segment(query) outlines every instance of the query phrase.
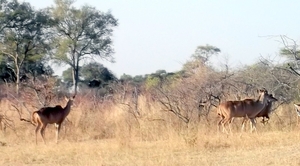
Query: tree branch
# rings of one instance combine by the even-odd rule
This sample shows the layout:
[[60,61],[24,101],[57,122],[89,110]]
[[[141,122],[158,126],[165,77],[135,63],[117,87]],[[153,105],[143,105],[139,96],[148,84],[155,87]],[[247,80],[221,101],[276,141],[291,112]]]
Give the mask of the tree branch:
[[297,74],[295,75],[300,76],[300,74],[288,63],[289,68],[295,73],[293,74]]

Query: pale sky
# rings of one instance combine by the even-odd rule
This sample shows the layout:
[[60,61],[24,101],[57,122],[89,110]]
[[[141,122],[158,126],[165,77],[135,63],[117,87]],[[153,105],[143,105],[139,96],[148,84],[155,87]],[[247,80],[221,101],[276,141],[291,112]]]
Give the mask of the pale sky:
[[[119,26],[114,29],[113,36],[116,63],[112,64],[102,61],[99,62],[103,64],[119,77],[124,73],[134,76],[139,75],[149,74],[161,69],[171,72],[179,71],[193,53],[198,46],[207,44],[215,46],[221,49],[222,53],[214,60],[217,65],[224,60],[224,56],[228,56],[230,67],[236,67],[245,64],[252,64],[258,61],[260,56],[268,57],[269,56],[276,57],[282,45],[276,40],[280,38],[270,38],[265,36],[286,35],[294,40],[298,41],[300,36],[300,24],[298,18],[300,15],[300,1],[290,0],[286,1],[280,0],[276,1],[272,0],[251,0],[246,1],[238,0],[190,0],[186,1],[182,0],[77,0],[75,4],[78,7],[85,4],[96,7],[99,10],[104,12],[111,11],[112,15],[119,21]],[[45,0],[24,0],[37,8],[43,8],[53,5],[55,1]]]

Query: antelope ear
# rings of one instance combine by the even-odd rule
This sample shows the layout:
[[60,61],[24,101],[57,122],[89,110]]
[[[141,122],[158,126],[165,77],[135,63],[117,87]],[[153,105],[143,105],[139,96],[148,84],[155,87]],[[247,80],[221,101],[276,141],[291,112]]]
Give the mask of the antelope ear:
[[65,95],[64,99],[67,101],[69,100]]
[[268,94],[268,90],[265,88],[263,88],[263,91],[267,94]]
[[268,91],[264,88],[263,88],[258,91],[261,93],[269,94],[268,93]]

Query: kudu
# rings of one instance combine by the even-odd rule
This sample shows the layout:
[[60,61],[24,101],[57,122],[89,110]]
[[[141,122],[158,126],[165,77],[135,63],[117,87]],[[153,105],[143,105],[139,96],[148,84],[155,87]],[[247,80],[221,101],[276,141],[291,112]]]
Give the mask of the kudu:
[[55,124],[56,130],[56,143],[58,143],[58,138],[62,122],[63,122],[70,112],[71,108],[71,106],[75,97],[75,94],[74,96],[67,99],[66,97],[67,102],[66,106],[63,108],[59,105],[58,105],[54,107],[44,107],[40,109],[37,111],[33,112],[31,117],[32,123],[36,125],[35,133],[36,139],[36,145],[37,143],[37,133],[40,129],[40,133],[42,137],[44,143],[46,143],[45,140],[44,135],[45,137],[45,128],[46,128],[48,124]]
[[225,125],[228,123],[229,128],[231,133],[231,123],[234,117],[240,117],[249,118],[251,121],[251,133],[255,127],[255,119],[258,114],[267,106],[267,102],[270,101],[277,101],[277,99],[270,95],[269,96],[268,92],[264,89],[258,91],[259,93],[259,98],[256,100],[252,99],[248,99],[237,101],[228,101],[220,104],[217,112],[220,117],[221,115],[221,119],[218,124],[220,130],[220,128],[221,124],[223,127],[223,131],[227,132]]
[[[274,101],[269,101],[268,100],[267,105],[256,117],[261,117],[263,118],[261,122],[264,124],[267,123],[270,118],[269,116],[272,111],[272,108],[271,110]],[[274,95],[270,94],[271,97],[274,97],[272,96]]]
[[[256,115],[256,118],[262,117],[263,118],[261,122],[265,125],[265,123],[267,123],[268,122],[270,118],[269,116],[272,110],[271,109],[274,101],[267,101],[267,104],[265,108],[260,112]],[[242,123],[242,131],[244,128],[244,126],[246,122],[247,122],[249,118],[244,118],[243,122]],[[268,94],[272,97],[274,96],[272,94]]]

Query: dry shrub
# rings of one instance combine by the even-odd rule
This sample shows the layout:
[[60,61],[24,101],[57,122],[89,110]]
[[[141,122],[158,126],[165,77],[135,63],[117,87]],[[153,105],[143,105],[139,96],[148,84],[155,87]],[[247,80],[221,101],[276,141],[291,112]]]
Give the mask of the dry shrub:
[[[105,165],[205,165],[215,165],[221,163],[241,163],[248,165],[253,164],[253,161],[250,162],[241,160],[241,157],[247,159],[255,156],[258,161],[254,161],[263,165],[267,164],[263,157],[257,157],[274,153],[275,151],[284,157],[289,157],[282,152],[283,148],[287,148],[292,152],[293,146],[300,138],[300,132],[296,132],[299,128],[296,123],[297,119],[296,114],[292,105],[282,105],[272,114],[269,123],[265,125],[260,124],[260,119],[257,119],[257,133],[249,133],[249,130],[242,133],[240,131],[242,118],[236,118],[232,125],[233,129],[233,133],[228,135],[217,131],[217,124],[219,120],[216,114],[216,110],[213,108],[207,117],[196,118],[192,119],[189,123],[185,123],[173,114],[167,111],[163,111],[160,104],[152,100],[150,100],[144,95],[139,95],[138,100],[138,115],[131,102],[122,103],[118,103],[112,100],[102,100],[88,96],[84,96],[79,94],[76,98],[73,106],[69,115],[63,124],[64,125],[61,131],[59,146],[55,146],[55,129],[53,125],[49,125],[46,130],[46,146],[42,145],[42,141],[39,135],[39,146],[35,146],[34,139],[34,131],[35,127],[28,123],[19,121],[19,116],[13,109],[9,117],[14,120],[15,132],[9,129],[5,135],[0,135],[0,146],[4,152],[1,159],[2,164],[7,163],[12,164],[19,163],[32,165],[36,164],[57,165],[74,165],[78,164],[83,165],[97,165],[102,162]],[[8,103],[0,102],[0,107],[4,108]],[[273,155],[276,163],[283,163]],[[65,101],[60,101],[58,102],[65,106]],[[295,160],[290,160],[287,164],[292,162]]]
[[[79,141],[111,139],[116,139],[121,147],[131,147],[134,142],[149,142],[166,141],[170,143],[179,144],[178,142],[182,142],[189,147],[199,147],[208,149],[229,148],[234,143],[222,142],[216,137],[217,129],[217,124],[219,120],[216,114],[216,110],[213,108],[207,117],[191,118],[190,123],[185,123],[173,114],[167,111],[163,111],[160,104],[154,100],[150,100],[146,95],[138,95],[138,115],[131,102],[119,103],[113,100],[104,100],[100,98],[93,98],[93,96],[84,96],[79,94],[76,99],[69,115],[63,124],[60,136],[60,140]],[[257,119],[257,133],[266,132],[291,131],[298,129],[296,122],[297,118],[293,106],[289,105],[282,105],[275,112],[271,114],[271,118],[268,124],[264,125],[260,123],[260,119]],[[7,116],[13,120],[15,131],[9,130],[5,136],[11,140],[15,140],[29,142],[33,142],[34,138],[34,131],[35,127],[28,123],[20,121],[18,113],[12,108],[9,100],[0,102],[0,107],[8,111]],[[54,127],[50,124],[46,130],[46,140],[50,141],[54,140],[55,133]],[[232,124],[233,132],[240,134],[241,124],[241,118],[237,118]],[[66,102],[62,100],[58,100],[60,105],[65,106]],[[227,137],[222,132],[220,135]],[[245,133],[248,133],[248,129]]]
[[74,138],[71,138],[75,140],[98,139],[110,138],[114,137],[114,123],[109,118],[112,106],[111,107],[111,102],[107,101],[108,102],[96,101],[92,100],[86,97],[77,96],[75,102],[74,106],[73,106],[69,115],[67,118],[69,120],[68,127],[70,129],[69,134]]

